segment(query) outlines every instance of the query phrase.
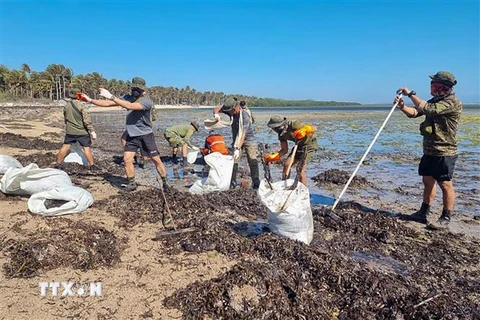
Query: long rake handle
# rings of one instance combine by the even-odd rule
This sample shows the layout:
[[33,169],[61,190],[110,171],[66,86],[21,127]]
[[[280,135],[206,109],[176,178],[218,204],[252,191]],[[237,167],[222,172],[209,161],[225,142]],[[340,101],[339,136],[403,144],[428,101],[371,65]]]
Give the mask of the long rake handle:
[[174,230],[177,230],[173,217],[169,208],[169,206],[163,189],[163,185],[161,184],[160,180],[157,175],[157,181],[159,184],[159,185],[164,202],[165,203],[165,207],[172,223]]
[[[359,162],[357,166],[344,187],[339,196],[336,200],[332,207],[331,211],[333,212],[351,182],[368,154],[371,149],[382,131],[389,119],[395,110],[399,102],[398,100],[398,102],[394,104],[385,120],[376,134],[374,138],[368,147],[366,151]],[[396,96],[401,98],[402,93]]]
[[297,151],[298,145],[298,143],[296,143],[294,147],[292,152],[292,156],[291,161],[287,168],[285,175],[285,179],[287,179],[290,173],[291,168],[293,165],[294,159],[295,161],[295,156]]

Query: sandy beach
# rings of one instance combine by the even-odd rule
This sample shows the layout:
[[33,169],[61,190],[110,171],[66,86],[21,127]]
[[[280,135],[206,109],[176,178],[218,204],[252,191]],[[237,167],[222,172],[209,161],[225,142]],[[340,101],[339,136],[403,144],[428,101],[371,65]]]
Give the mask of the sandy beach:
[[[94,154],[102,172],[93,173],[82,167],[71,164],[64,167],[74,184],[88,190],[94,198],[94,204],[82,213],[53,218],[45,218],[28,212],[27,197],[0,194],[0,256],[1,274],[0,319],[220,319],[355,318],[413,319],[429,317],[475,319],[480,309],[479,236],[480,222],[474,216],[458,219],[460,226],[454,231],[445,230],[433,232],[418,224],[391,217],[391,212],[403,212],[414,207],[416,203],[400,204],[391,202],[389,212],[359,205],[364,195],[358,194],[356,202],[342,204],[338,209],[339,221],[329,216],[322,206],[313,206],[315,229],[314,240],[310,246],[265,232],[253,237],[242,236],[238,229],[266,222],[267,210],[251,189],[241,188],[216,195],[197,197],[186,194],[185,190],[194,181],[188,175],[174,182],[174,190],[166,193],[168,209],[153,179],[137,167],[137,175],[144,176],[138,191],[124,195],[114,185],[124,177],[123,167],[111,159],[122,154],[117,133],[104,124],[98,128],[102,139],[94,147]],[[16,157],[24,166],[34,161],[41,167],[51,167],[63,139],[64,129],[61,107],[16,109],[0,107],[0,154]],[[103,294],[99,297],[40,296],[39,282],[73,282],[102,282]],[[161,223],[168,210],[172,211],[178,229],[193,228],[194,232],[152,240],[158,231],[172,230],[171,224],[165,228]],[[170,154],[170,149],[158,131],[157,142],[161,155]],[[91,107],[90,112],[119,111],[124,109]],[[386,207],[372,197],[371,207]],[[159,109],[180,109],[173,106],[164,106]],[[432,302],[423,302],[433,296]]]

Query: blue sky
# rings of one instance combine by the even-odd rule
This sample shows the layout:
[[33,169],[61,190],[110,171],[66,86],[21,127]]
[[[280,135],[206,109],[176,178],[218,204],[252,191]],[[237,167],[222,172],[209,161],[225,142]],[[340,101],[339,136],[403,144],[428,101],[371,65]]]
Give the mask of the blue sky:
[[429,98],[429,75],[439,70],[449,70],[458,78],[457,95],[466,103],[479,102],[480,61],[479,46],[480,34],[479,1],[313,1],[169,1],[12,1],[0,0],[0,63],[12,69],[19,69],[24,62],[37,71],[44,70],[49,64],[60,63],[72,68],[76,75],[97,71],[107,78],[128,80],[135,76],[144,77],[149,86],[191,87],[201,91],[221,91],[228,94],[238,93],[273,98],[354,101],[365,103],[391,103],[397,87],[408,86],[425,99]]

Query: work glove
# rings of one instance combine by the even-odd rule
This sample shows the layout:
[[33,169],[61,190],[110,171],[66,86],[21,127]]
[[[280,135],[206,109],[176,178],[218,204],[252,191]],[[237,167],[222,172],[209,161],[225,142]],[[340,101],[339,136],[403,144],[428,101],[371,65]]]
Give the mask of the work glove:
[[310,125],[304,125],[302,128],[298,129],[294,132],[294,134],[297,140],[301,140],[302,139],[306,136],[312,133],[313,133],[313,127]]
[[220,121],[220,115],[217,113],[215,113],[214,116],[214,118],[217,122]]
[[114,97],[114,95],[112,94],[107,90],[103,88],[100,88],[100,96],[101,96],[109,100],[112,100]]
[[278,152],[274,152],[276,153],[269,154],[264,157],[267,162],[275,162],[280,160],[281,158],[280,154]]
[[235,149],[233,156],[234,160],[238,160],[240,157],[240,151],[239,149]]
[[90,136],[92,140],[96,140],[97,138],[96,132],[92,132],[91,131]]
[[86,102],[91,102],[92,100],[89,96],[83,93],[76,93],[76,98],[79,100]]

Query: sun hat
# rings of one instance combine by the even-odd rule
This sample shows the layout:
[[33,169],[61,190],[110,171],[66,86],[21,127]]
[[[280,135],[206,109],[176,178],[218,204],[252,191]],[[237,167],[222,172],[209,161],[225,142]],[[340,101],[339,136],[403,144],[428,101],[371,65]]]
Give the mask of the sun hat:
[[146,83],[144,79],[139,77],[134,77],[131,82],[131,85],[129,85],[133,88],[138,88],[144,91],[146,90]]
[[226,112],[227,113],[232,111],[233,109],[238,103],[234,98],[228,98],[224,103],[220,111],[224,113]]
[[457,81],[452,73],[447,71],[440,71],[433,75],[429,75],[433,82],[435,82],[443,84],[449,87],[452,87],[457,84]]
[[192,121],[191,124],[196,130],[197,132],[199,130],[199,126],[198,122],[194,121]]
[[278,116],[275,116],[271,117],[267,125],[271,128],[276,128],[281,126],[285,123],[286,119],[285,117]]
[[80,92],[81,92],[81,90],[77,88],[71,88],[73,89],[69,89],[67,96],[68,98],[72,99],[76,99],[76,94]]

